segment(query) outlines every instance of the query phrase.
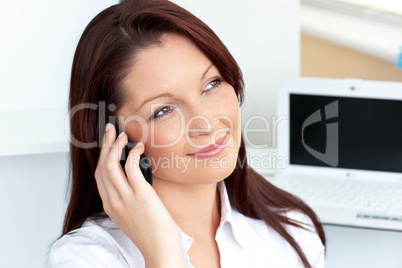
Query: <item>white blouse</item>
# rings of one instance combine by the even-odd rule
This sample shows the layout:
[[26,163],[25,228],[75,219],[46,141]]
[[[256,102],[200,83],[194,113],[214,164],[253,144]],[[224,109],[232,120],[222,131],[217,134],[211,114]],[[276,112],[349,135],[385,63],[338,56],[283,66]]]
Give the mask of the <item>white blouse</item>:
[[[215,237],[220,253],[221,268],[252,267],[270,267],[279,268],[304,267],[298,255],[288,242],[261,220],[257,220],[246,217],[231,207],[225,185],[222,181],[218,186],[221,199],[221,221]],[[87,220],[82,227],[63,236],[52,245],[49,256],[49,267],[66,268],[85,268],[107,267],[120,268],[127,267],[134,268],[145,267],[143,256],[136,246],[118,227],[110,218],[98,220]],[[300,222],[308,224],[310,230],[288,226],[288,230],[303,251],[313,268],[324,267],[324,247],[312,224],[310,218],[299,212],[292,211],[287,213],[287,217]],[[193,239],[180,230],[181,234],[181,247],[187,268],[194,267],[187,253],[192,244]]]

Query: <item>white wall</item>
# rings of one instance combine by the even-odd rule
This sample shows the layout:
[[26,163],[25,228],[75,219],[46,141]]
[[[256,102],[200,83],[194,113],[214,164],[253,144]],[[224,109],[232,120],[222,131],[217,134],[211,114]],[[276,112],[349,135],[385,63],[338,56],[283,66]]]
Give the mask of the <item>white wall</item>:
[[[74,49],[85,26],[96,13],[118,1],[104,0],[37,1],[19,0],[2,0],[0,4],[0,92],[0,117],[13,117],[13,111],[20,110],[34,111],[67,107],[69,76]],[[175,0],[175,2],[187,8],[198,16],[214,29],[233,54],[243,71],[246,84],[246,101],[243,110],[243,123],[254,114],[263,115],[269,119],[275,113],[276,105],[275,85],[278,78],[285,76],[297,76],[299,72],[299,49],[298,0],[275,1],[257,0],[247,2],[240,0],[213,0],[195,1]],[[0,148],[0,208],[2,212],[2,221],[0,221],[0,267],[43,267],[47,250],[53,240],[60,234],[62,218],[65,207],[65,195],[68,170],[67,153],[57,151],[30,151],[28,156],[21,149],[18,156],[11,156],[11,152],[2,153]],[[12,126],[13,120],[9,120],[9,125],[2,125],[0,131],[0,147],[11,135],[23,143],[34,129],[25,129],[23,119]],[[259,144],[269,142],[269,133],[260,133],[250,137],[252,141]],[[255,122],[254,126],[259,126],[261,122]],[[59,129],[64,124],[56,124]],[[52,136],[48,138],[59,140]],[[18,127],[19,131],[12,132]]]
[[4,157],[0,157],[0,209],[1,213],[0,230],[0,267],[15,268],[30,268],[43,267],[46,261],[49,245],[60,235],[64,211],[66,207],[65,191],[67,182],[67,153],[60,154],[50,154]]
[[[0,267],[15,268],[37,268],[45,266],[49,246],[60,235],[65,206],[68,171],[68,155],[66,151],[67,146],[62,146],[55,150],[53,146],[63,138],[64,122],[43,122],[46,118],[64,120],[63,112],[58,111],[67,106],[70,70],[75,47],[84,28],[95,15],[106,7],[118,2],[109,0],[77,0],[61,1],[39,0],[1,0],[0,5],[0,120],[2,124],[0,130],[0,209],[1,213],[0,230]],[[56,152],[63,148],[64,153],[23,155],[29,153]],[[45,115],[57,111],[61,116]],[[34,114],[41,115],[30,118]],[[16,150],[12,151],[13,146]]]
[[92,17],[104,8],[117,2],[117,0],[89,0],[81,1],[77,0],[63,1],[37,0],[33,1],[27,0],[1,0],[0,5],[0,34],[1,38],[0,51],[0,76],[1,86],[0,111],[4,111],[37,108],[62,107],[67,105],[69,78],[73,54],[81,33]]

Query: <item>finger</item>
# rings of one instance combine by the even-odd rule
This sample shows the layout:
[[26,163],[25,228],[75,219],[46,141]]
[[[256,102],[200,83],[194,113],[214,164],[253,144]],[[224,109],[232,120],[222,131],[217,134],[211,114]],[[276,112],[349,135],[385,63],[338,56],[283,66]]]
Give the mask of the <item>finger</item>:
[[130,193],[131,189],[120,163],[123,148],[125,147],[128,141],[127,136],[124,132],[122,132],[111,147],[109,147],[109,153],[107,157],[106,164],[105,164],[108,175],[109,180],[105,180],[106,187],[117,190],[120,196],[125,196]]
[[141,185],[147,184],[139,166],[140,162],[140,156],[144,153],[145,149],[144,144],[140,142],[130,151],[128,157],[127,161],[125,165],[125,169],[127,174],[128,180],[130,184],[133,189],[134,190],[140,186]]
[[95,179],[98,191],[103,203],[107,202],[109,201],[109,197],[107,191],[104,181],[105,180],[101,177],[99,176],[102,176],[98,174],[98,171],[96,171],[95,174]]
[[109,183],[108,173],[106,169],[106,162],[107,156],[110,150],[110,148],[113,144],[116,136],[116,131],[114,125],[108,122],[105,127],[105,132],[102,141],[100,155],[98,159],[97,167],[95,173],[95,178],[97,185],[99,194],[104,202],[110,199],[108,192],[118,192],[113,190],[113,188],[110,182]]
[[[101,173],[97,171],[97,176],[95,176],[97,186],[99,194],[101,198],[105,211],[109,208],[113,208],[113,205],[119,204],[122,199],[123,196],[121,194],[116,188],[113,182],[112,182],[114,177],[118,176],[120,175],[116,175],[114,171],[109,171],[108,172],[109,168],[103,168]],[[122,179],[125,180],[125,177]],[[129,189],[129,186],[126,187]]]
[[98,160],[98,164],[101,164],[99,165],[104,166],[105,163],[111,147],[112,147],[116,138],[116,130],[113,124],[109,123],[107,123],[105,127],[105,132],[104,136],[102,140],[101,150],[100,155]]

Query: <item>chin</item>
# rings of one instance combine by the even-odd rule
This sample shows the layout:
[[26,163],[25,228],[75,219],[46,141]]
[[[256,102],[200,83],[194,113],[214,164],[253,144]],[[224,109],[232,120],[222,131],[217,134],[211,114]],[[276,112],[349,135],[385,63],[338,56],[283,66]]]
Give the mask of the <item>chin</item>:
[[217,164],[215,165],[213,161],[214,160],[210,159],[209,160],[213,160],[209,161],[209,165],[208,165],[204,167],[199,167],[193,170],[189,171],[186,175],[190,175],[192,178],[189,180],[205,183],[215,183],[223,180],[230,176],[233,172],[235,168],[233,161],[232,161],[228,164],[220,164],[222,165]]

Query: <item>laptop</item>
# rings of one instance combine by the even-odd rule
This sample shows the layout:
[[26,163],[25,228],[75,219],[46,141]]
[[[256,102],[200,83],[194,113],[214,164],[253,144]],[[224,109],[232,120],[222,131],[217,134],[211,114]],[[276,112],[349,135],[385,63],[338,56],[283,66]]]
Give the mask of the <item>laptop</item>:
[[323,223],[329,224],[402,231],[402,83],[392,82],[369,81],[349,79],[295,78],[280,80],[278,90],[278,115],[284,118],[277,127],[277,157],[283,158],[286,164],[276,170],[275,176],[267,177],[273,184],[298,196],[311,206]]

